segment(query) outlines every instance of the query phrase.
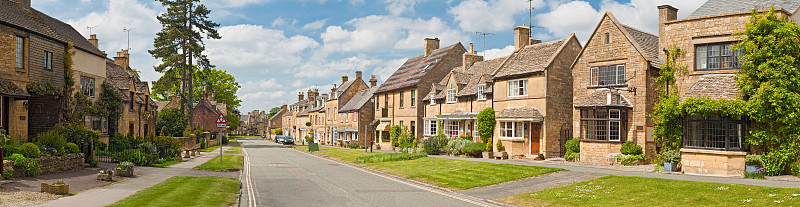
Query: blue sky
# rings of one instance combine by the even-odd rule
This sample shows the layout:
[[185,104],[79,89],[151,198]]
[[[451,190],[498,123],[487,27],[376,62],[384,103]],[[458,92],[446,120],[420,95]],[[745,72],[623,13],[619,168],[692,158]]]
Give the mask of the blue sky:
[[[442,46],[460,42],[466,47],[473,42],[479,54],[486,54],[486,60],[507,55],[513,50],[513,27],[529,24],[529,2],[525,0],[302,0],[295,1],[276,0],[202,0],[211,10],[211,19],[222,26],[218,29],[223,39],[207,41],[207,53],[212,63],[234,75],[242,87],[238,95],[243,101],[240,111],[267,110],[272,107],[295,102],[299,91],[315,88],[326,93],[336,84],[341,84],[341,75],[353,77],[356,70],[363,71],[365,79],[374,74],[381,83],[408,58],[421,54],[423,50],[423,39],[427,37],[439,37]],[[32,0],[32,7],[70,24],[87,37],[91,26],[100,40],[100,49],[112,54],[127,46],[127,35],[122,28],[134,28],[130,33],[131,66],[142,71],[142,80],[155,81],[160,75],[151,68],[159,63],[146,52],[152,48],[153,39],[161,27],[155,17],[166,10],[156,1],[136,0]],[[582,43],[586,40],[605,11],[611,11],[622,23],[653,33],[657,33],[657,5],[670,4],[679,9],[679,19],[687,16],[705,1],[699,0],[600,0],[578,1],[556,0],[533,0],[533,37],[548,41],[567,37],[574,32]],[[476,32],[494,33],[486,36],[486,45]]]

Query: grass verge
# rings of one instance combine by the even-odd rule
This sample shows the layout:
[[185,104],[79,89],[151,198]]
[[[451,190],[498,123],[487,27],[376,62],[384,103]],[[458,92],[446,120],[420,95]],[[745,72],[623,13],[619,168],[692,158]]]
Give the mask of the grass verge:
[[220,146],[213,146],[203,149],[198,150],[201,152],[210,152],[217,149]]
[[242,152],[241,148],[238,146],[232,146],[234,147],[230,147],[228,150],[224,151],[224,153],[235,154],[241,154]]
[[193,169],[198,170],[218,171],[227,172],[242,170],[243,166],[243,156],[237,155],[222,155],[222,161],[220,161],[220,157],[219,155],[214,158],[200,165],[193,168]]
[[[497,164],[475,161],[456,160],[450,159],[430,157],[419,158],[419,159],[399,161],[370,163],[362,163],[358,165],[387,173],[401,177],[415,180],[454,190],[460,190],[496,184],[510,181],[564,170],[559,168],[554,168],[506,164]],[[366,152],[359,150],[344,149],[325,147],[320,147],[320,151],[313,153],[318,155],[356,164],[356,159],[361,156],[379,154]],[[307,146],[293,146],[299,150],[307,151]]]
[[422,153],[379,153],[375,154],[357,157],[355,163],[367,163],[386,162],[397,161],[412,160],[427,157],[427,155]]
[[155,206],[153,207],[166,206],[231,206],[235,204],[239,191],[241,185],[239,179],[219,177],[173,177],[161,183],[149,188],[140,191],[130,196],[111,205],[114,207],[124,207],[129,206],[133,207],[144,206]]
[[499,201],[519,206],[743,206],[800,206],[800,189],[766,187],[736,184],[726,184],[639,177],[617,176],[611,175],[578,183],[531,193],[525,193],[499,199]]
[[152,167],[165,168],[167,167],[181,162],[182,161],[178,161],[175,160],[171,161],[167,161],[163,163],[159,164],[153,164],[151,165]]

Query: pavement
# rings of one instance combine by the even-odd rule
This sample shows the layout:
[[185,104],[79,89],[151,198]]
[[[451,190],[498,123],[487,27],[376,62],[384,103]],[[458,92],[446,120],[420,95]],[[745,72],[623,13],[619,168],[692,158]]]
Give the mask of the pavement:
[[[114,182],[109,185],[102,187],[94,188],[77,193],[76,195],[64,197],[38,206],[49,207],[77,206],[86,207],[97,207],[108,206],[133,194],[139,191],[153,186],[175,176],[213,176],[239,178],[239,172],[218,172],[195,170],[190,169],[205,162],[220,154],[218,150],[212,152],[202,153],[199,157],[170,166],[166,168],[142,167],[136,167],[134,171],[134,177],[122,181]],[[223,146],[224,151],[236,143],[232,143],[227,146]],[[70,183],[72,189],[73,184]],[[113,177],[117,179],[120,177]]]
[[497,206],[502,204],[492,202],[466,195],[385,174],[302,152],[261,139],[256,140],[238,139],[242,144],[244,153],[247,157],[243,174],[243,193],[240,197],[240,206],[255,206],[259,205],[278,206]]

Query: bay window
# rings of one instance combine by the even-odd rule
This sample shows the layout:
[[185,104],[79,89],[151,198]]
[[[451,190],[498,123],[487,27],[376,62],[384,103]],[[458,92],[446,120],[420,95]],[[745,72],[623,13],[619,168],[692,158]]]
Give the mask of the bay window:
[[618,141],[624,141],[625,135],[626,135],[625,124],[626,111],[619,109],[583,109],[581,112],[581,138],[591,140]]
[[438,124],[437,120],[425,120],[425,135],[431,136],[436,135],[437,131]]
[[740,117],[690,117],[683,122],[683,146],[689,148],[696,148],[720,150],[744,150],[743,144],[745,135],[745,123]]
[[590,76],[591,86],[619,85],[625,84],[626,80],[625,79],[625,65],[624,64],[620,65],[603,66],[595,67],[590,67]]
[[514,80],[508,81],[508,97],[526,96],[528,93],[527,87],[528,83],[528,80],[524,79],[519,79],[521,80]]

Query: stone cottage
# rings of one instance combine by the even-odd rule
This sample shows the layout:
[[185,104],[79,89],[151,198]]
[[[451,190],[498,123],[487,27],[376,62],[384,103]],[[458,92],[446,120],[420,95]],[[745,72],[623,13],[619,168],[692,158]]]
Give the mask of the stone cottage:
[[581,142],[580,153],[580,162],[609,164],[613,162],[619,153],[622,143],[629,141],[636,143],[642,147],[647,160],[652,160],[656,152],[654,139],[650,135],[652,131],[652,121],[649,115],[652,113],[657,94],[653,81],[658,73],[657,63],[658,59],[658,36],[640,30],[620,23],[610,12],[606,12],[601,19],[572,67],[574,105],[572,123],[574,137],[580,137]]
[[337,87],[336,84],[331,90],[330,97],[325,104],[325,118],[326,125],[325,130],[324,143],[328,145],[342,144],[342,138],[339,137],[340,133],[339,127],[348,127],[343,118],[344,114],[338,113],[358,92],[369,88],[362,78],[362,71],[355,71],[355,78],[351,80],[347,75],[343,75],[341,85]]
[[373,94],[376,89],[377,80],[373,74],[370,80],[370,88],[359,91],[336,113],[343,115],[341,116],[344,123],[339,126],[337,132],[343,146],[349,146],[356,142],[360,146],[366,146],[375,141],[372,131],[368,130],[369,126],[374,119],[374,105],[371,103]]
[[155,135],[155,127],[157,116],[157,104],[150,98],[149,86],[146,81],[141,81],[134,71],[129,67],[129,60],[130,56],[127,50],[120,50],[117,54],[113,61],[108,60],[106,64],[106,74],[107,80],[112,86],[116,88],[122,99],[121,109],[122,113],[117,123],[117,133],[124,135],[140,136],[142,137],[151,135]]
[[[757,8],[762,12],[771,7],[775,7],[777,15],[786,17],[797,23],[800,18],[800,1],[794,0],[784,1],[709,0],[686,18],[677,20],[677,8],[667,5],[659,6],[659,33],[660,37],[659,48],[668,49],[674,46],[684,50],[684,56],[677,61],[688,69],[686,74],[676,74],[676,85],[682,101],[692,98],[731,99],[744,99],[737,86],[737,74],[739,70],[739,52],[731,50],[731,45],[738,41],[731,37],[733,33],[744,30],[751,17],[752,9]],[[730,176],[742,176],[745,168],[744,158],[750,151],[745,143],[748,121],[740,117],[711,116],[709,117],[686,117],[683,123],[683,144],[680,151],[682,156],[682,171],[688,174],[700,174]],[[664,52],[659,55],[665,57]]]

